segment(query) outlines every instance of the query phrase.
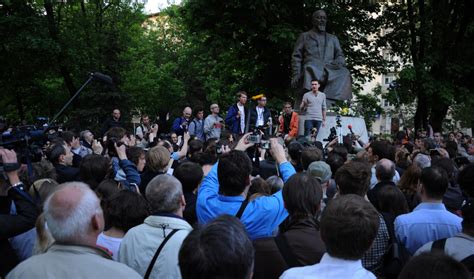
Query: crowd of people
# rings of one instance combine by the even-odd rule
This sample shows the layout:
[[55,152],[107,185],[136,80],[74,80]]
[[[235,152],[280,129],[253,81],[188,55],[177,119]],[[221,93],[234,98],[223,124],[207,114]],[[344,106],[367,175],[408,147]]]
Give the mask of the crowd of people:
[[140,123],[130,134],[123,126],[120,110],[116,109],[105,123],[98,140],[90,130],[78,131],[71,129],[49,139],[38,162],[21,162],[15,150],[0,148],[2,166],[0,180],[0,277],[13,278],[85,277],[94,278],[397,278],[471,278],[474,271],[474,139],[460,133],[421,132],[412,136],[407,130],[396,134],[392,140],[371,139],[367,144],[349,133],[340,144],[337,138],[324,144],[309,136],[312,129],[325,125],[325,98],[316,81],[304,97],[300,107],[312,115],[304,127],[306,136],[298,136],[298,113],[293,111],[291,103],[285,103],[277,125],[273,126],[265,95],[258,96],[255,107],[248,109],[246,92],[238,92],[236,103],[229,108],[225,117],[221,117],[219,104],[212,104],[207,117],[202,108],[184,108],[181,116],[173,121],[169,132],[143,114]]

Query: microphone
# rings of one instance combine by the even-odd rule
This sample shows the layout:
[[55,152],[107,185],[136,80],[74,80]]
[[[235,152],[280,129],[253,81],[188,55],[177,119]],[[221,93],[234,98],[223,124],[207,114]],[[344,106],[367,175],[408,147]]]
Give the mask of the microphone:
[[351,134],[355,135],[354,134],[354,133],[352,129],[352,125],[349,124],[348,127],[349,131],[350,129]]
[[113,82],[112,78],[108,75],[103,74],[99,72],[94,72],[96,73],[91,73],[92,77],[105,83],[112,85],[113,83]]

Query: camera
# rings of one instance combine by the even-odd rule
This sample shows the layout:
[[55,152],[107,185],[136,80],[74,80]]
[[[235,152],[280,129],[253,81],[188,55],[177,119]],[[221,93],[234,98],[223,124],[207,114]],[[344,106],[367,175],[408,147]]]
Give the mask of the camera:
[[260,147],[263,149],[270,149],[271,145],[270,146],[270,141],[268,140],[261,140],[260,143]]
[[336,127],[342,127],[341,122],[341,115],[336,115]]
[[247,139],[248,139],[249,143],[255,144],[259,144],[261,141],[261,137],[260,130],[257,128],[255,128],[252,134],[249,135]]
[[222,154],[223,150],[222,149],[222,145],[218,143],[216,143],[216,154],[218,155]]
[[335,139],[336,137],[337,139],[337,132],[335,127],[332,127],[330,130],[330,135],[325,139],[322,140],[325,141],[329,141],[329,142]]

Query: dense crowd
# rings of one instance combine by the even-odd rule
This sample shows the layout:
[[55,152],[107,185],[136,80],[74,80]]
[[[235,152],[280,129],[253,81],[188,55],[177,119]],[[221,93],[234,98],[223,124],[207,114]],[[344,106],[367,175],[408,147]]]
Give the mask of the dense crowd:
[[392,140],[372,139],[364,144],[357,135],[348,134],[340,144],[337,138],[329,142],[317,142],[309,129],[305,136],[298,136],[297,114],[286,102],[276,128],[271,126],[264,96],[260,96],[254,112],[245,110],[246,92],[239,92],[238,103],[230,108],[226,117],[219,117],[219,104],[212,104],[207,118],[202,109],[185,108],[182,115],[168,125],[153,123],[146,114],[131,134],[123,126],[119,109],[114,110],[111,118],[105,122],[98,140],[90,130],[77,131],[73,129],[56,133],[54,137],[49,137],[37,162],[22,162],[14,150],[0,148],[2,164],[0,183],[0,276],[11,278],[87,277],[97,278],[398,278],[471,278],[474,267],[474,139],[460,133],[421,132],[413,136],[408,129],[395,135]]

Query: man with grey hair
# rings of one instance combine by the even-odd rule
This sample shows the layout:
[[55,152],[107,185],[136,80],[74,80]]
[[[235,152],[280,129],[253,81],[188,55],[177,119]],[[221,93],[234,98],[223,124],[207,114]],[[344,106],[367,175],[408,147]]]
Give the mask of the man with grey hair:
[[45,201],[44,208],[44,214],[47,227],[56,242],[43,254],[34,256],[23,262],[8,274],[7,278],[65,278],[71,276],[85,278],[140,278],[139,274],[125,265],[115,262],[107,252],[96,247],[97,236],[104,230],[104,219],[99,200],[86,184],[78,182],[71,182],[64,184]]
[[394,177],[396,170],[395,164],[390,160],[385,158],[378,161],[375,166],[375,171],[377,180],[377,184],[371,189],[367,192],[367,196],[369,200],[374,206],[375,208],[379,210],[378,199],[378,194],[380,190],[384,187],[396,187],[396,184],[394,183],[392,178]]
[[413,164],[417,165],[419,168],[423,169],[431,166],[431,160],[430,156],[426,155],[427,154],[418,153],[413,160]]
[[150,204],[152,211],[152,215],[146,218],[144,223],[129,230],[121,243],[119,254],[119,261],[126,264],[138,272],[141,276],[155,278],[181,278],[178,263],[178,252],[183,241],[193,228],[183,219],[183,212],[186,205],[181,184],[175,177],[165,174],[157,176],[150,181],[146,189],[146,197]]

